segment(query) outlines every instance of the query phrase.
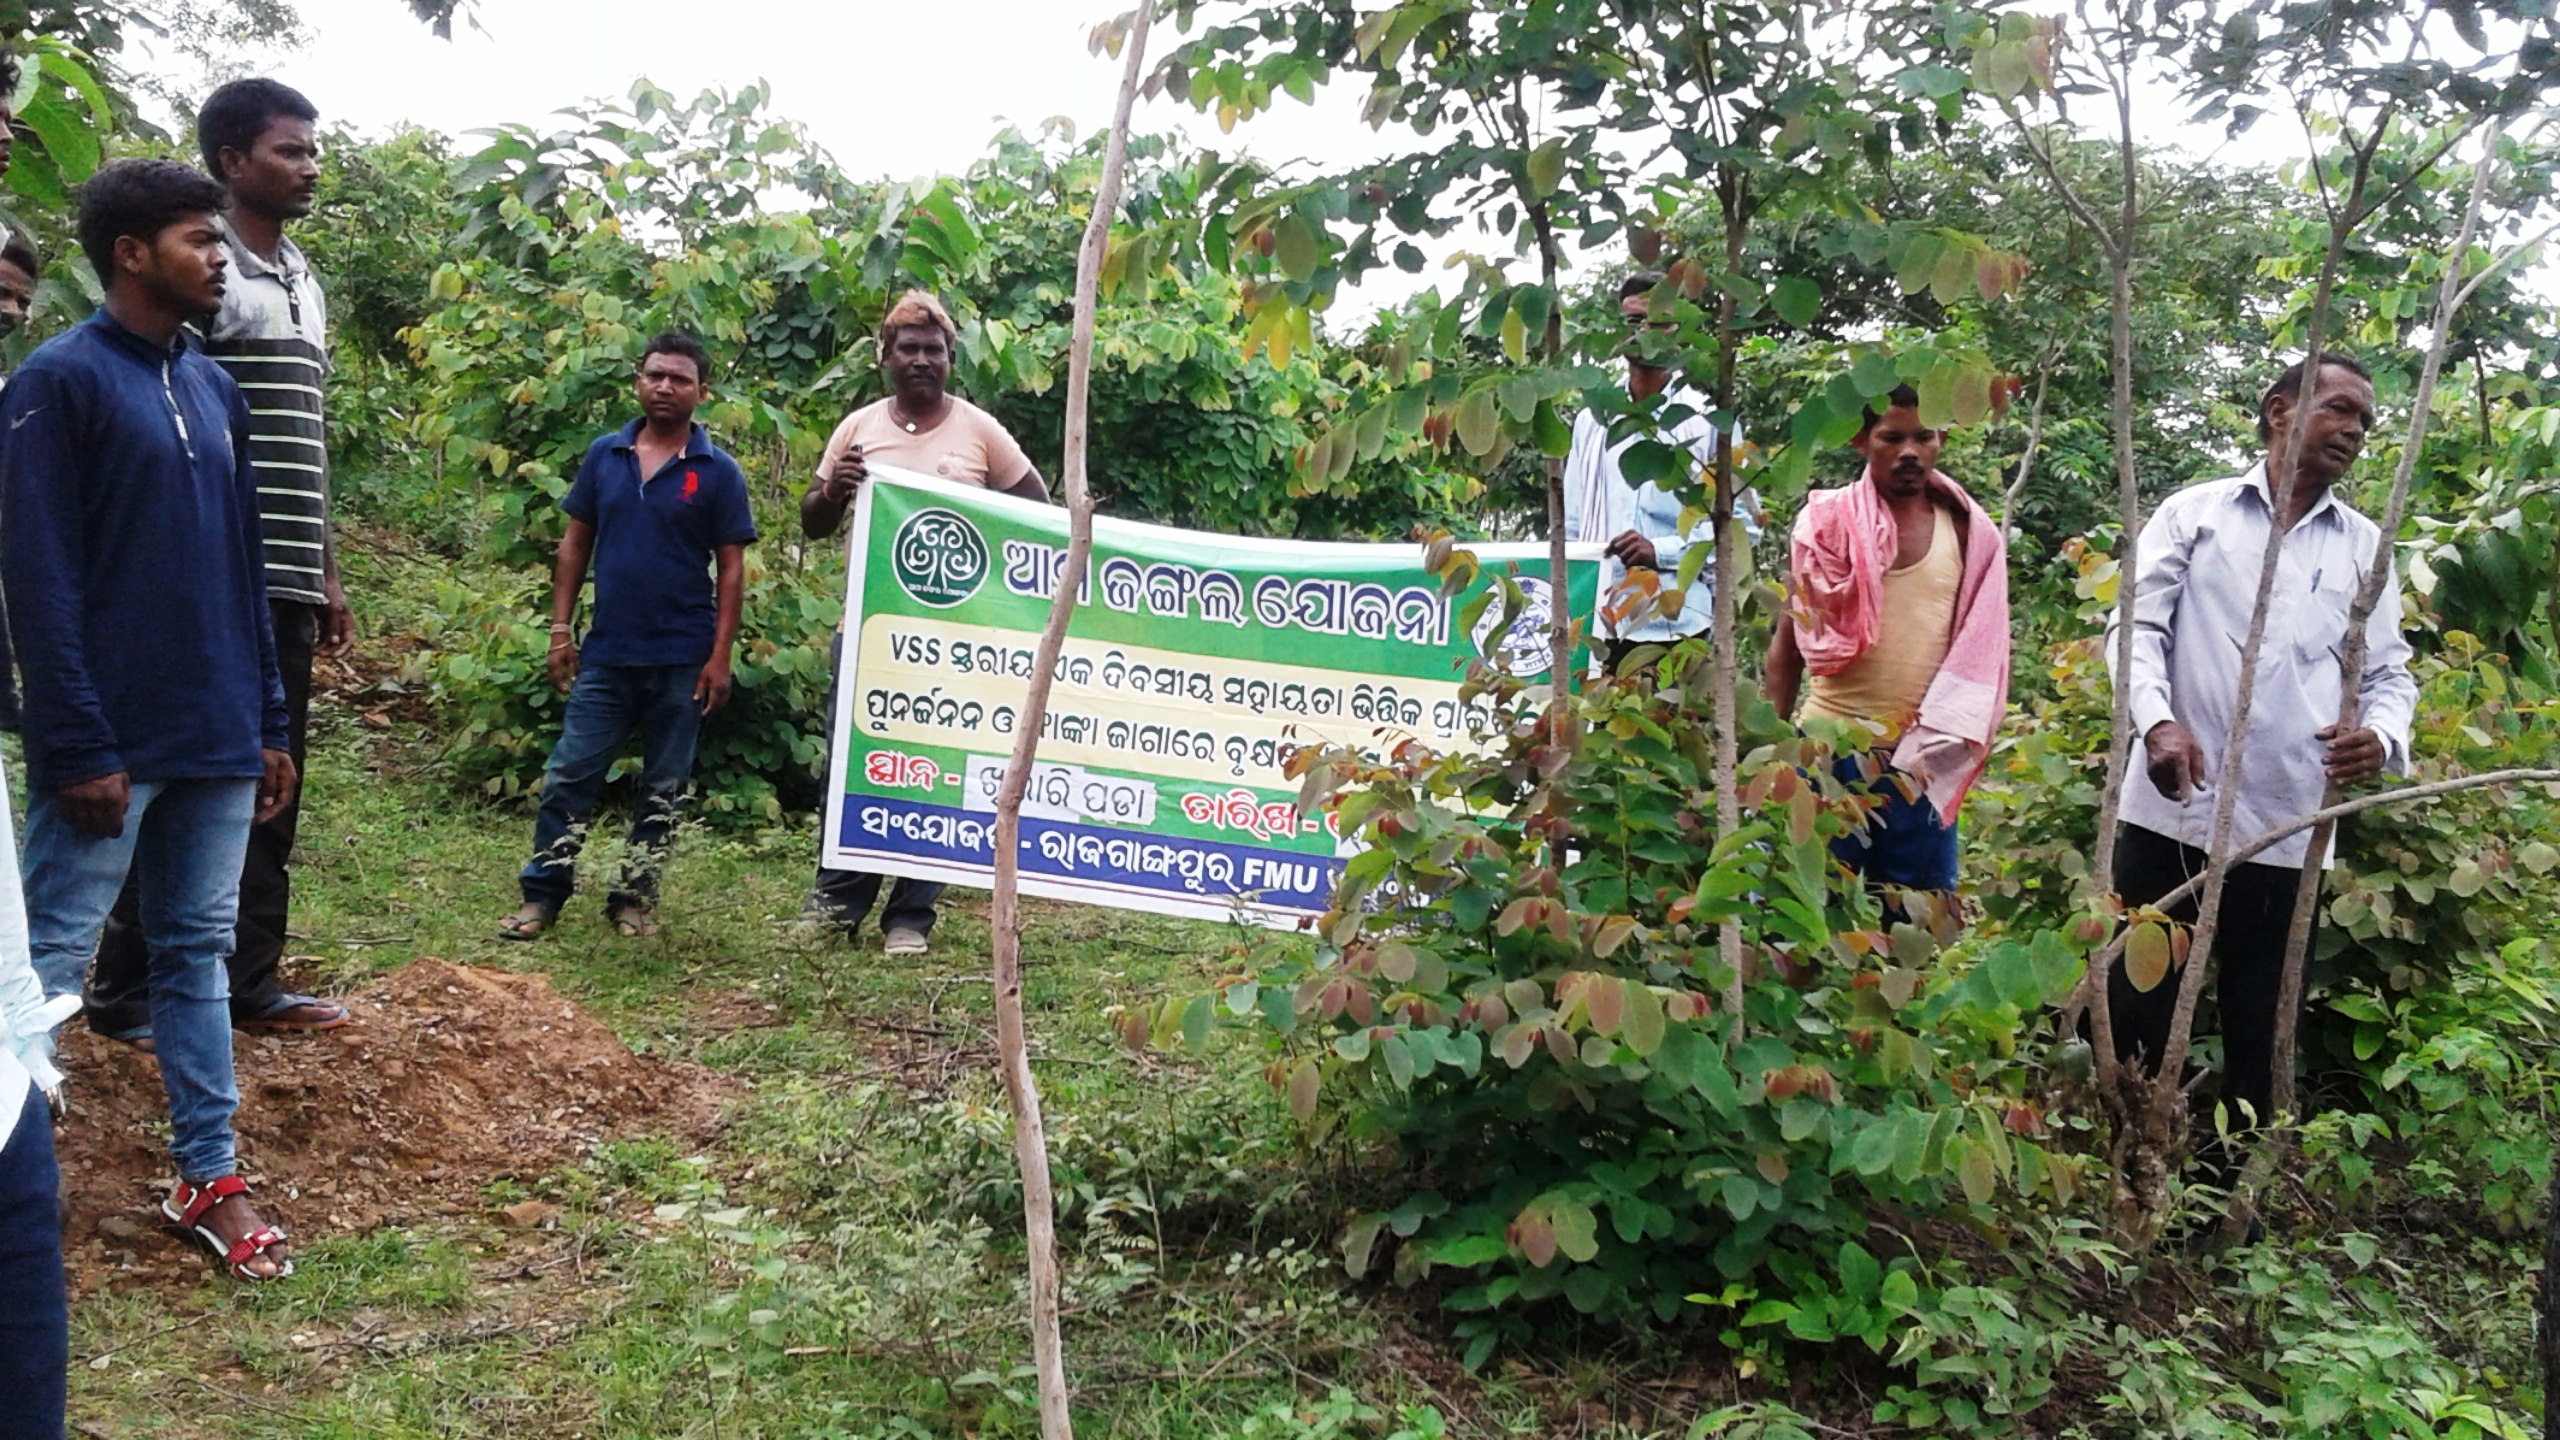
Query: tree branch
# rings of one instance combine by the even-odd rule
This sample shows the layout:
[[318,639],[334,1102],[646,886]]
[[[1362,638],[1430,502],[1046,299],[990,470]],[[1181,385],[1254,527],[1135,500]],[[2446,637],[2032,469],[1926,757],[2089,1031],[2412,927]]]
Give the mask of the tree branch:
[[[2560,768],[2512,768],[2379,791],[2318,810],[2267,831],[2231,852],[2232,863],[2241,863],[2283,841],[2323,823],[2330,823],[2375,808],[2436,799],[2453,793],[2495,785],[2517,783],[2560,784]],[[2145,907],[2164,912],[2195,895],[2203,887],[2205,876],[2188,879]],[[2124,938],[2121,933],[2098,952],[2110,961],[2122,951]],[[2190,961],[2201,954],[2190,947]]]
[[[2400,453],[2370,564],[2351,605],[2340,650],[2341,697],[2336,730],[2342,735],[2359,724],[2363,675],[2369,651],[2369,623],[2394,575],[2394,543],[2406,508],[2417,459],[2425,443],[2442,366],[2460,304],[2471,290],[2459,287],[2461,261],[2470,252],[2504,122],[2492,126],[2477,167],[2461,223],[2447,255],[2430,342],[2413,401],[2408,437]],[[2295,1105],[2298,1014],[2308,941],[2324,879],[2318,860],[2328,854],[2335,821],[2314,825],[2284,949],[2275,1022],[2271,1114],[2258,1119],[2269,1128],[2269,1150],[2287,1143]],[[2335,780],[2327,785],[2323,805],[2336,805],[2342,796]]]

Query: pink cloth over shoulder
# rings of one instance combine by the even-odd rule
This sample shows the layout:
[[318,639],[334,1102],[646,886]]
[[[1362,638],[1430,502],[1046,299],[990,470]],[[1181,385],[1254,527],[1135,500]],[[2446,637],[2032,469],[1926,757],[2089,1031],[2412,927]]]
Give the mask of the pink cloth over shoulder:
[[[1949,651],[1924,695],[1917,718],[1895,749],[1892,764],[1921,780],[1940,816],[1952,820],[1967,790],[1983,769],[2005,712],[2011,653],[2005,542],[1999,529],[1960,485],[1934,470],[1929,479],[1935,493],[1958,507],[1966,517],[1965,561]],[[1795,522],[1790,547],[1797,645],[1810,671],[1818,675],[1836,675],[1875,643],[1880,631],[1883,579],[1897,548],[1897,524],[1874,485],[1863,477],[1846,487],[1811,494]]]

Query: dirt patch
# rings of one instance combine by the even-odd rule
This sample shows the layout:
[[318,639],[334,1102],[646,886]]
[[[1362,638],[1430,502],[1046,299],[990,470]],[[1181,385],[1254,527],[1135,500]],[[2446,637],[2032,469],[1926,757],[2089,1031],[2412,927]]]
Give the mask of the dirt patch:
[[[501,1177],[532,1178],[605,1140],[663,1133],[691,1146],[709,1139],[731,1086],[697,1067],[633,1055],[607,1027],[556,991],[547,977],[459,965],[423,956],[348,1001],[357,1023],[315,1038],[237,1037],[239,1159],[268,1212],[301,1235],[363,1230],[485,1208],[481,1189]],[[157,1214],[171,1175],[166,1149],[166,1101],[154,1059],[68,1026],[61,1066],[71,1078],[72,1116],[58,1140],[70,1221],[65,1236],[75,1282],[86,1289],[118,1271],[148,1277],[184,1260],[188,1247]]]
[[426,666],[433,655],[425,641],[413,635],[369,637],[345,657],[315,659],[313,681],[315,696],[337,703],[360,725],[377,730],[423,733],[433,726],[437,713]]

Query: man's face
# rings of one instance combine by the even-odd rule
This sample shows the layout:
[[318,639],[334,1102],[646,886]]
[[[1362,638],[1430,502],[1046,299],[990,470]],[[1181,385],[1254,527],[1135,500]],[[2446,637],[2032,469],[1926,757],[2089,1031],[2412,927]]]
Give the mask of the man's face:
[[288,116],[277,116],[256,139],[245,154],[227,147],[222,151],[224,178],[235,203],[250,211],[279,220],[299,218],[313,210],[319,174],[312,122]]
[[1646,330],[1667,332],[1676,328],[1675,323],[1668,320],[1656,321],[1650,317],[1648,295],[1641,293],[1622,298],[1620,305],[1622,319],[1629,333],[1628,360],[1631,369],[1660,374],[1668,373],[1665,368],[1647,363],[1638,357],[1639,344]]
[[947,339],[938,325],[902,326],[896,333],[886,360],[891,382],[901,398],[913,405],[938,403],[947,385],[952,359]]
[[4,338],[19,329],[28,318],[37,281],[35,277],[7,260],[0,260],[0,338]]
[[[2325,485],[2342,477],[2358,457],[2366,435],[2375,419],[2375,393],[2369,380],[2339,366],[2324,367],[2303,427],[2300,476]],[[2296,406],[2296,396],[2289,389],[2271,398],[2268,405],[2269,434],[2268,454],[2276,458],[2288,453]]]
[[153,301],[185,315],[211,314],[219,309],[226,286],[228,257],[215,214],[209,212],[181,217],[148,240],[130,235],[117,239],[115,253],[119,271],[139,284]]
[[687,424],[705,397],[706,389],[693,359],[687,355],[658,352],[646,357],[635,383],[643,413],[655,425]]
[[1853,443],[1866,459],[1867,473],[1874,484],[1888,496],[1906,499],[1922,495],[1945,440],[1945,432],[1923,425],[1915,407],[1897,406],[1889,409]]

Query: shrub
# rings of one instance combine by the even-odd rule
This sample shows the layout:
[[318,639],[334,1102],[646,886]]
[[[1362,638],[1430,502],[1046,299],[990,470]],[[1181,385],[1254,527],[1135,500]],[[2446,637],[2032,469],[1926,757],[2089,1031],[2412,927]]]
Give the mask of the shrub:
[[[2057,934],[1940,949],[1958,931],[1951,914],[1906,896],[1925,924],[1883,925],[1876,900],[1846,878],[1826,847],[1877,803],[1866,787],[1832,779],[1833,733],[1802,739],[1755,699],[1741,780],[1747,824],[1716,843],[1701,642],[1670,650],[1661,686],[1599,681],[1575,699],[1580,744],[1562,748],[1519,706],[1522,682],[1477,668],[1465,690],[1511,716],[1477,754],[1441,755],[1408,741],[1383,758],[1331,748],[1300,753],[1306,795],[1364,841],[1313,944],[1266,944],[1210,995],[1170,998],[1154,1015],[1153,1033],[1202,1041],[1220,1013],[1262,1032],[1275,1053],[1268,1076],[1315,1131],[1387,1143],[1401,1159],[1392,1202],[1350,1220],[1343,1246],[1351,1273],[1390,1271],[1404,1283],[1450,1271],[1476,1363],[1507,1333],[1526,1334],[1518,1306],[1554,1296],[1595,1317],[1668,1320],[1716,1305],[1811,1341],[1853,1336],[1881,1350],[1893,1320],[1918,1302],[1909,1227],[1924,1217],[1986,1215],[2001,1196],[2069,1198],[2084,1162],[2047,1148],[2035,1069],[2016,1058],[2023,1027],[2078,980],[2084,949]],[[1732,919],[1746,935],[1743,1012],[1726,1014],[1714,927]]]
[[[759,824],[779,819],[786,807],[807,808],[821,783],[828,751],[826,696],[833,627],[842,614],[841,585],[806,572],[775,570],[751,549],[747,562],[744,617],[733,655],[734,689],[727,705],[706,720],[696,753],[694,811],[715,822]],[[490,592],[447,581],[436,592],[444,646],[431,670],[436,696],[449,721],[446,751],[460,780],[496,797],[536,792],[566,704],[547,677],[547,584],[528,576]]]

